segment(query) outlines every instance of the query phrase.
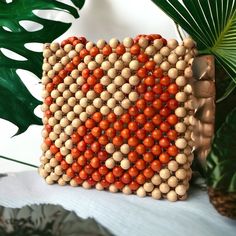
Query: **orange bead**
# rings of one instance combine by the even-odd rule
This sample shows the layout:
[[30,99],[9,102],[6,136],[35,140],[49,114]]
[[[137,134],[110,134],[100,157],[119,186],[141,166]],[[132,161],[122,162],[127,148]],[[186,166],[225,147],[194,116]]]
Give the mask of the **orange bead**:
[[80,141],[77,145],[78,150],[81,151],[85,151],[86,149],[86,145],[85,141],[81,140],[83,141]]
[[44,143],[48,146],[51,146],[52,144],[52,142],[50,138],[48,137],[47,137],[44,142],[46,142]]
[[101,174],[97,171],[95,171],[92,175],[92,179],[97,182],[99,182],[101,179]]
[[162,121],[162,119],[160,115],[159,114],[155,115],[152,119],[152,121],[155,125],[159,125]]
[[145,93],[147,90],[147,86],[144,84],[139,84],[136,88],[138,93],[141,94]]
[[94,152],[92,150],[88,149],[84,152],[84,157],[88,160],[92,159],[93,155],[94,157]]
[[147,162],[152,162],[154,158],[153,154],[149,152],[150,153],[145,153],[143,156],[144,161]]
[[153,155],[157,156],[161,154],[161,147],[158,145],[157,144],[153,145],[153,147],[151,149],[151,150],[153,154]]
[[104,161],[107,160],[108,156],[108,153],[105,151],[99,151],[98,153],[98,157],[100,161]]
[[137,122],[132,121],[132,123],[131,121],[128,125],[128,129],[134,132],[138,130],[138,126]]
[[147,105],[145,100],[143,99],[139,99],[136,103],[136,107],[141,110],[144,110],[145,109]]
[[84,167],[85,172],[89,175],[93,173],[94,170],[93,167],[89,164]]
[[124,139],[128,139],[130,136],[130,130],[126,128],[127,129],[123,129],[120,134]]
[[83,84],[81,88],[82,92],[87,93],[90,89],[90,85],[88,83],[84,83],[86,84]]
[[106,174],[105,179],[108,183],[114,183],[115,181],[115,177],[112,172],[108,172],[110,173]]
[[116,181],[114,184],[117,189],[121,190],[123,188],[125,184],[121,181]]
[[154,171],[150,168],[146,168],[143,172],[144,176],[148,179],[152,178],[154,174]]
[[139,140],[135,137],[130,137],[128,140],[128,145],[134,147],[138,145],[139,144]]
[[140,129],[136,131],[136,136],[141,140],[142,140],[147,136],[146,131],[145,129]]
[[161,162],[158,160],[154,160],[151,164],[151,166],[152,170],[157,171],[155,172],[160,171],[161,167]]
[[59,152],[58,151],[55,155],[55,159],[59,162],[61,162],[63,159],[63,155]]
[[103,135],[99,137],[98,141],[101,145],[105,145],[109,143],[108,137],[105,135]]
[[53,98],[50,96],[49,96],[45,98],[44,103],[49,106],[50,105],[53,103]]
[[170,143],[168,139],[169,138],[165,138],[165,137],[159,140],[159,145],[164,148],[165,148],[169,147]]
[[132,116],[137,116],[139,113],[138,109],[136,108],[138,107],[130,107],[129,110],[129,114]]
[[137,153],[141,155],[145,153],[146,152],[146,148],[143,144],[139,144],[138,146],[137,144],[136,151]]
[[150,91],[149,91],[144,94],[144,98],[145,100],[150,102],[153,101],[154,101],[155,97],[155,96],[154,92]]
[[72,59],[72,61],[75,66],[79,65],[79,64],[81,61],[80,55],[79,57],[78,55],[76,56]]
[[175,110],[178,106],[178,102],[174,99],[170,99],[167,103],[167,105],[170,109]]
[[59,77],[60,77],[64,79],[67,75],[69,73],[65,70],[63,70],[59,71],[59,75],[58,73]]
[[167,90],[169,90],[167,91],[171,94],[176,94],[178,91],[178,86],[174,83],[173,83],[169,85]]
[[138,44],[134,44],[130,49],[131,54],[136,55],[138,55],[140,52],[140,46]]
[[96,68],[93,73],[94,76],[98,79],[102,78],[102,77],[104,74],[103,70],[100,68]]
[[160,130],[164,132],[168,132],[170,128],[170,126],[168,122],[162,122],[160,125]]
[[133,151],[128,154],[128,158],[130,162],[135,163],[138,159],[138,153],[134,151]]
[[113,128],[108,128],[106,131],[106,135],[110,138],[111,138],[115,137],[116,133],[115,129]]
[[167,137],[171,140],[176,140],[177,138],[177,132],[174,130],[169,130],[167,134]]
[[114,129],[119,131],[123,129],[123,122],[119,120],[120,121],[116,121],[114,124]]
[[88,174],[84,171],[86,170],[81,170],[79,173],[79,177],[84,180],[86,180],[88,176]]
[[150,75],[151,76],[147,76],[144,81],[144,83],[148,86],[154,86],[155,84],[155,77]]
[[82,49],[79,54],[81,58],[83,58],[88,55],[89,55],[89,51],[85,49]]
[[113,138],[113,144],[116,146],[121,146],[123,143],[123,138],[121,136],[117,136]]
[[136,191],[139,187],[139,184],[135,181],[131,181],[130,185],[129,183],[129,187],[132,191]]
[[147,122],[144,126],[144,128],[147,132],[151,132],[155,129],[155,125],[151,122]]
[[103,130],[105,130],[109,128],[110,124],[108,120],[103,120],[99,123],[99,127]]
[[164,86],[168,86],[170,83],[170,78],[167,76],[163,77],[160,79],[160,84]]
[[75,180],[78,185],[80,185],[84,182],[83,181],[79,176],[76,176],[72,179]]
[[85,156],[82,155],[78,157],[77,162],[79,165],[83,166],[87,164],[87,158],[86,160]]
[[56,85],[57,85],[63,82],[63,79],[59,76],[57,75],[53,77],[53,84]]
[[167,153],[161,153],[159,157],[160,162],[164,164],[168,163],[170,159],[169,154]]
[[99,168],[100,165],[100,161],[98,157],[93,157],[90,162],[90,165],[94,168],[96,169]]
[[100,182],[103,188],[105,188],[105,189],[109,187],[110,183],[108,182],[104,179],[103,178]]
[[144,160],[140,159],[135,163],[135,167],[139,170],[141,170],[145,169],[146,166],[146,162]]
[[116,120],[117,119],[115,114],[113,113],[109,113],[107,116],[107,120],[112,123],[114,123]]
[[142,53],[140,54],[139,54],[137,58],[139,62],[143,63],[147,62],[149,58],[147,57],[149,56],[143,53]]
[[92,47],[90,50],[90,54],[93,58],[94,57],[99,53],[99,49],[96,47]]
[[71,72],[75,67],[75,65],[71,62],[72,63],[68,63],[65,67],[65,70],[69,72]]
[[86,128],[91,129],[95,127],[95,121],[92,119],[88,119],[87,121],[86,119],[85,126]]
[[124,45],[121,44],[117,46],[116,51],[117,54],[120,55],[124,54],[126,50],[124,46]]
[[94,137],[99,137],[101,135],[101,131],[100,127],[96,127],[92,128],[91,132]]
[[90,76],[90,70],[87,68],[86,68],[82,70],[82,77],[86,79]]
[[162,92],[162,88],[160,84],[156,84],[153,88],[152,91],[157,94],[161,94]]
[[144,175],[143,174],[139,174],[136,178],[136,182],[141,185],[143,185],[145,183],[146,179]]
[[54,89],[54,84],[53,83],[49,83],[46,85],[46,89],[49,93],[53,91],[52,90]]
[[131,118],[129,114],[123,114],[121,117],[121,121],[124,123],[129,123],[131,120]]
[[164,117],[167,117],[170,113],[171,112],[169,108],[167,107],[162,107],[164,108],[160,109],[159,114]]
[[109,45],[105,45],[102,50],[102,53],[106,56],[107,56],[112,53],[112,49]]
[[137,119],[135,119],[138,124],[145,124],[146,122],[146,116],[144,114],[140,114],[135,118]]
[[130,175],[128,173],[124,173],[121,177],[120,179],[123,183],[128,184],[130,183],[132,179]]
[[83,168],[77,163],[75,161],[72,165],[72,170],[77,173]]
[[68,163],[64,160],[62,160],[60,165],[63,170],[65,170],[69,168],[69,167]]
[[168,116],[167,119],[167,120],[170,125],[175,125],[178,121],[178,117],[174,114],[172,114]]
[[117,166],[113,168],[112,172],[115,177],[120,177],[122,175],[124,171],[120,166]]
[[78,143],[81,139],[80,135],[77,133],[75,133],[71,135],[71,139],[73,143]]
[[152,134],[152,138],[156,139],[154,140],[159,140],[162,136],[162,131],[160,129],[157,129],[153,130]]
[[160,95],[160,99],[165,102],[166,102],[170,99],[170,95],[169,92],[164,92]]
[[91,150],[96,153],[101,149],[101,144],[100,146],[99,142],[95,142],[91,144]]
[[145,68],[150,71],[153,70],[154,70],[154,69],[156,65],[157,64],[153,61],[149,61],[145,63]]
[[107,167],[105,166],[101,166],[101,168],[100,166],[98,170],[101,175],[106,175],[109,171]]
[[156,68],[153,73],[153,75],[157,78],[161,78],[163,75],[163,70],[159,67],[160,68]]
[[147,147],[152,147],[154,145],[154,141],[152,137],[148,137],[144,139],[143,144]]
[[45,127],[46,130],[49,134],[52,130],[52,127],[48,124],[46,124]]
[[98,83],[94,85],[94,91],[98,94],[100,94],[103,90],[103,85],[99,83]]
[[55,153],[59,152],[59,148],[57,148],[54,144],[50,146],[50,150],[52,153],[53,154],[57,154]]
[[153,117],[154,116],[156,112],[154,107],[150,106],[148,108],[147,106],[144,110],[144,114],[148,117]]
[[170,146],[167,150],[167,151],[169,155],[174,157],[178,154],[178,150],[176,146],[174,145]]
[[137,168],[135,167],[131,167],[128,171],[129,175],[132,177],[136,177],[137,176],[139,172]]
[[92,119],[96,122],[99,123],[102,119],[103,116],[102,115],[100,112],[96,112],[92,115]]
[[80,136],[84,136],[87,132],[87,128],[84,126],[80,126],[79,128],[78,126],[77,132]]
[[74,170],[73,172],[72,168],[68,168],[66,171],[66,175],[71,178],[73,178],[75,175]]
[[80,156],[80,151],[76,148],[72,148],[71,150],[71,154],[73,158],[76,158]]
[[95,76],[94,75],[90,75],[87,80],[87,84],[91,86],[94,86],[97,82],[97,80]]
[[148,74],[147,70],[145,69],[147,68],[139,68],[137,71],[137,75],[141,78],[145,78]]

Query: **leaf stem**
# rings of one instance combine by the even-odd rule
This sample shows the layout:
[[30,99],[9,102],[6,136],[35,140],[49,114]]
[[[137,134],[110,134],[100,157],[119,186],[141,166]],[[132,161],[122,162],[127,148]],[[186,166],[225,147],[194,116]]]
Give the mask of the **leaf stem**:
[[181,32],[180,31],[179,24],[178,24],[175,22],[174,22],[178,33],[180,38],[181,38],[182,42],[183,41],[183,37],[184,38]]
[[38,168],[38,166],[28,163],[17,160],[11,158],[5,157],[0,155],[0,158],[10,161],[25,165],[35,168]]
[[201,55],[212,54],[208,48],[202,50],[198,50],[198,54]]

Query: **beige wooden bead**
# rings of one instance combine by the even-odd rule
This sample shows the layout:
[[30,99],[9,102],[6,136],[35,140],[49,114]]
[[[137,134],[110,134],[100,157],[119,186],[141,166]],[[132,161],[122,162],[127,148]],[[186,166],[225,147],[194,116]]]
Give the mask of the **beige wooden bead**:
[[52,170],[52,168],[50,164],[48,162],[47,165],[46,163],[44,167],[45,171],[47,171],[49,174]]
[[57,181],[59,178],[59,176],[52,172],[50,173],[50,177],[51,177],[53,181]]
[[47,117],[43,117],[42,120],[43,125],[46,125],[48,122],[48,118]]
[[90,61],[88,64],[88,69],[91,70],[95,70],[98,66],[98,64],[94,61]]
[[187,113],[185,108],[183,107],[178,107],[175,111],[175,113],[177,117],[181,117],[181,118],[185,117]]
[[105,45],[106,44],[105,40],[101,39],[99,40],[98,40],[96,44],[99,49],[102,49]]
[[183,56],[186,52],[186,48],[185,47],[180,45],[181,46],[176,47],[175,52],[178,56]]
[[74,50],[71,50],[68,54],[69,58],[72,59],[79,54]]
[[187,67],[184,71],[184,76],[187,78],[192,78],[193,76],[193,72],[191,67]]
[[93,105],[97,108],[101,108],[103,104],[102,99],[100,98],[95,98],[93,102]]
[[178,76],[178,70],[176,68],[172,68],[168,70],[168,76],[172,79],[176,79]]
[[132,192],[130,188],[128,187],[130,186],[125,185],[122,190],[123,193],[127,195],[131,194]]
[[179,60],[176,64],[176,68],[179,70],[183,70],[181,71],[185,70],[186,66],[187,68],[187,64],[184,60]]
[[72,45],[70,44],[66,44],[64,47],[64,51],[67,53],[69,53],[72,49]]
[[116,106],[114,109],[114,111],[115,115],[119,116],[123,114],[124,112],[123,108],[120,106]]
[[178,102],[185,102],[187,100],[187,96],[185,92],[178,92],[175,97]]
[[66,53],[63,49],[58,49],[55,54],[58,58],[62,58]]
[[122,55],[122,59],[125,63],[129,63],[132,59],[132,56],[130,52],[127,52]]
[[156,199],[157,200],[161,198],[161,191],[157,188],[155,188],[152,192],[151,194],[152,198]]
[[123,100],[125,96],[123,92],[121,91],[116,91],[113,96],[117,101],[122,101]]
[[95,186],[96,189],[100,191],[104,189],[102,185],[99,183],[98,182]]
[[177,85],[181,87],[185,86],[187,83],[187,79],[183,76],[179,76],[178,78],[177,76],[176,83]]
[[150,56],[154,56],[156,52],[156,48],[153,46],[152,45],[148,46],[145,50],[145,53]]
[[61,63],[57,63],[53,66],[53,70],[58,72],[63,69],[63,65]]
[[54,42],[50,44],[50,47],[51,51],[55,52],[56,51],[60,48],[60,47],[59,43]]
[[125,39],[124,37],[123,44],[126,48],[130,48],[133,44],[134,42],[132,38],[128,37],[126,37]]
[[162,181],[160,176],[157,174],[156,174],[152,177],[151,182],[155,185],[159,185],[161,182]]
[[111,53],[108,57],[109,62],[111,62],[113,64],[117,61],[118,57],[116,53]]
[[69,154],[70,152],[70,150],[65,147],[61,147],[63,148],[60,148],[60,151],[63,156],[65,156]]
[[114,63],[114,68],[117,70],[122,70],[124,68],[124,64],[122,60],[119,60]]
[[178,138],[175,142],[176,147],[180,149],[184,149],[187,145],[187,141],[183,138]]
[[182,196],[186,194],[187,189],[185,185],[179,185],[175,188],[175,191],[178,195]]
[[[71,125],[67,125],[69,126],[65,127],[65,129],[64,129],[66,134],[69,136],[72,135],[73,131],[73,126]],[[67,140],[65,144],[67,143],[68,144],[64,146],[66,146],[66,148],[71,149],[72,147],[72,143],[68,141],[70,141],[71,140]]]
[[168,62],[173,65],[175,65],[177,63],[178,59],[177,55],[175,53],[171,53],[168,57]]
[[90,189],[91,187],[91,185],[86,181],[85,180],[82,184],[82,187],[86,189]]
[[42,104],[41,107],[41,111],[44,112],[47,110],[48,110],[48,105],[44,104]]
[[83,98],[85,96],[83,92],[80,90],[75,93],[75,98],[79,100]]
[[70,180],[70,185],[73,187],[77,187],[78,186],[77,182],[73,179]]
[[86,112],[82,112],[81,114],[80,112],[79,119],[83,122],[85,122],[88,118],[88,114]]
[[48,124],[51,126],[53,126],[57,124],[58,122],[54,117],[50,117],[48,120]]
[[168,57],[170,54],[170,49],[166,46],[165,46],[160,49],[160,53],[165,57]]
[[137,196],[141,197],[145,197],[146,196],[146,192],[143,187],[139,187],[136,193],[137,193]]
[[55,145],[57,148],[61,148],[63,144],[62,140],[60,138],[56,140],[55,141]]
[[116,48],[118,46],[119,42],[119,40],[115,38],[111,38],[113,39],[110,39],[109,44],[112,48]]
[[129,100],[134,102],[138,100],[139,96],[139,94],[138,93],[133,91],[133,93],[132,91],[129,95],[128,94]]
[[64,83],[67,85],[71,85],[74,81],[74,79],[70,76],[68,76],[64,78]]
[[114,98],[110,98],[107,102],[107,106],[112,109],[116,106],[116,100]]
[[45,179],[47,184],[52,185],[54,182],[51,177],[52,176],[47,176],[46,179]]
[[85,47],[89,52],[91,49],[94,45],[94,43],[90,41],[86,43]]
[[166,196],[169,201],[173,202],[177,201],[178,197],[177,199],[177,195],[175,191],[174,190],[170,190],[172,191],[168,192]]
[[64,92],[66,89],[66,85],[64,83],[60,83],[57,87],[58,91],[60,92]]
[[112,143],[108,143],[105,147],[105,150],[110,154],[114,153],[115,149],[114,145]]
[[54,170],[55,174],[58,174],[56,175],[61,176],[63,173],[63,171],[60,165],[59,165],[55,167]]
[[66,185],[66,182],[62,179],[64,178],[59,178],[58,183],[61,187],[62,186]]
[[175,172],[175,176],[179,179],[182,180],[186,178],[187,174],[186,170],[184,169],[179,169]]
[[40,157],[40,161],[43,165],[44,164],[48,163],[48,159],[44,156],[42,156]]
[[189,49],[193,48],[195,45],[195,44],[192,38],[188,37],[184,39],[183,42],[185,47]]
[[155,39],[153,43],[157,50],[161,49],[163,47],[163,43],[161,39]]
[[79,103],[84,109],[87,105],[88,106],[89,101],[88,100],[86,97],[84,97],[80,99]]
[[[66,155],[65,161],[69,164],[72,164],[73,162],[73,158],[71,154],[67,154],[69,155]],[[68,139],[66,142],[69,141]]]
[[69,121],[73,121],[76,115],[74,111],[71,111],[67,113],[67,118]]
[[132,70],[137,70],[139,67],[139,62],[136,60],[132,60],[129,64],[129,68]]
[[43,50],[43,56],[44,58],[48,58],[52,55],[52,51],[50,49],[46,48]]
[[75,106],[77,102],[75,97],[70,97],[68,100],[68,105],[72,107],[74,107]]
[[62,112],[66,114],[71,110],[71,108],[68,104],[64,104],[61,108]]
[[87,92],[86,97],[90,100],[94,100],[95,99],[97,95],[96,95],[95,91],[91,90]]
[[117,75],[117,70],[115,68],[111,68],[107,71],[107,75],[111,78],[114,79]]
[[121,86],[125,83],[125,79],[121,76],[118,75],[118,77],[117,75],[113,81],[113,83],[117,86]]
[[62,95],[63,95],[64,98],[67,99],[71,97],[72,95],[72,94],[69,90],[65,90]]
[[67,56],[62,57],[60,62],[64,65],[67,65],[70,61],[70,60],[69,56],[65,55]]
[[116,92],[116,85],[113,83],[109,84],[107,87],[107,91],[112,94]]
[[48,71],[52,69],[52,66],[48,63],[43,63],[42,70],[47,72]]
[[160,177],[163,179],[168,179],[170,176],[170,171],[167,169],[161,169],[159,173]]
[[118,191],[118,189],[114,186],[116,185],[112,184],[109,186],[109,191],[113,193],[119,192]]
[[100,96],[102,100],[107,101],[111,96],[108,91],[103,91],[100,95]]
[[167,183],[161,183],[159,187],[160,191],[163,193],[168,193],[170,190],[170,188]]
[[95,106],[91,105],[90,105],[86,107],[86,113],[89,115],[91,115],[95,113],[96,111],[96,110]]
[[174,49],[178,46],[178,44],[177,40],[173,39],[171,39],[167,41],[167,45],[169,48],[173,50]]
[[113,153],[112,157],[116,162],[120,162],[123,158],[123,154],[119,151],[117,151]]
[[130,148],[128,144],[123,144],[122,146],[121,144],[120,151],[124,154],[128,154],[130,150]]
[[130,84],[128,83],[126,83],[122,85],[121,89],[123,93],[128,94],[131,92],[132,88]]
[[60,95],[59,91],[57,90],[53,90],[51,93],[51,97],[55,99],[59,97]]
[[179,164],[185,164],[187,161],[187,156],[185,154],[181,153],[179,153],[178,155],[177,153],[176,160]]
[[162,62],[160,66],[162,70],[167,71],[171,68],[169,67],[171,67],[169,62],[167,61],[163,61],[165,62]]
[[168,169],[171,171],[176,171],[178,168],[178,163],[176,161],[172,160],[168,163]]
[[[92,57],[89,55],[88,55],[84,57],[84,63],[88,65],[90,61],[91,62],[92,61]],[[96,63],[96,62],[95,61],[95,63]],[[92,64],[91,63],[91,65],[92,65]]]
[[80,105],[78,104],[74,106],[73,111],[76,113],[74,114],[79,114],[83,111],[83,107]]
[[155,54],[153,59],[156,63],[156,64],[160,65],[163,61],[163,57],[162,54],[158,53],[156,54]]
[[130,167],[130,161],[126,158],[124,159],[120,162],[120,164],[121,168],[125,170],[128,170]]
[[191,94],[192,92],[192,86],[189,84],[187,84],[184,88],[184,92],[188,94]]
[[45,85],[47,84],[52,80],[48,77],[50,76],[43,76],[41,80],[42,84]]
[[48,150],[50,148],[44,143],[42,143],[41,146],[41,150],[44,152]]
[[49,64],[51,65],[55,65],[57,61],[57,59],[55,55],[53,55],[49,57],[48,60]]
[[153,183],[149,182],[146,182],[143,186],[144,190],[147,192],[153,192],[151,191],[155,188],[154,187]]
[[140,80],[138,76],[134,75],[135,76],[131,76],[129,79],[129,84],[132,84],[130,85],[135,86],[139,84]]
[[179,133],[184,133],[186,130],[186,125],[184,123],[180,122],[175,125],[175,130]]
[[50,132],[49,137],[52,141],[55,141],[58,137],[58,135],[54,132]]
[[40,167],[39,172],[40,176],[44,178],[46,178],[48,176],[48,172],[45,170],[41,168]]
[[105,166],[109,169],[113,169],[115,165],[115,163],[114,159],[110,158],[105,161]]
[[146,37],[141,37],[138,42],[138,45],[139,43],[140,47],[145,48],[147,47],[149,43],[148,39],[144,38]]
[[68,135],[63,132],[64,133],[61,133],[59,137],[60,137],[60,139],[64,142],[69,139]]
[[48,137],[48,134],[47,130],[43,129],[41,134],[42,134],[43,139],[44,138]]
[[98,64],[102,64],[103,60],[104,62],[104,58],[103,54],[98,54],[95,56],[95,60]]
[[178,180],[175,176],[171,176],[168,180],[167,183],[171,188],[172,186],[172,188],[177,186],[178,182]]
[[71,125],[75,128],[78,128],[82,123],[80,119],[76,118],[72,121]]
[[105,86],[109,85],[111,83],[111,79],[107,76],[103,76],[100,80],[101,84]]
[[108,115],[110,111],[110,108],[107,106],[102,106],[100,109],[101,114],[104,115]]
[[[51,159],[52,158],[52,154],[50,150],[48,150],[45,152],[45,156],[47,159]],[[50,165],[49,164],[49,166],[50,166]]]

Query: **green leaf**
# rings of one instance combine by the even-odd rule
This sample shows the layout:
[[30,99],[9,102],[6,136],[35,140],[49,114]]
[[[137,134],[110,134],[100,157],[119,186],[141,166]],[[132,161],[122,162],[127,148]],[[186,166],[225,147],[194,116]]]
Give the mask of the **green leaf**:
[[232,112],[228,115],[225,122],[217,132],[213,141],[212,149],[207,158],[207,167],[208,185],[214,188],[225,190],[229,192],[236,192],[236,108],[234,108]]
[[[2,48],[10,50],[27,59],[21,61],[12,59],[3,54],[3,51],[0,50],[0,117],[9,121],[17,125],[19,129],[17,135],[23,132],[32,124],[42,124],[39,118],[35,116],[34,111],[35,107],[41,103],[33,97],[22,82],[16,72],[17,69],[24,69],[33,72],[36,76],[40,78],[42,73],[42,53],[29,50],[24,46],[28,43],[41,43],[50,42],[65,32],[72,24],[41,18],[35,14],[35,10],[55,10],[65,12],[72,15],[75,19],[79,17],[78,10],[74,7],[68,5],[57,1],[39,0],[15,0],[10,3],[6,3],[5,1],[0,1],[0,49]],[[40,24],[43,27],[37,31],[29,32],[20,24],[23,20]],[[85,0],[74,0],[73,3],[80,8],[84,5]]]
[[151,0],[185,30],[189,34],[190,34],[197,43],[199,52],[213,54],[218,62],[227,72],[233,81],[236,83],[236,49],[235,45],[236,41],[236,0],[183,0],[181,4],[179,0]]
[[234,91],[236,87],[236,83],[233,82],[235,81],[230,81],[230,82],[226,89],[224,93],[216,102],[218,103],[224,100]]

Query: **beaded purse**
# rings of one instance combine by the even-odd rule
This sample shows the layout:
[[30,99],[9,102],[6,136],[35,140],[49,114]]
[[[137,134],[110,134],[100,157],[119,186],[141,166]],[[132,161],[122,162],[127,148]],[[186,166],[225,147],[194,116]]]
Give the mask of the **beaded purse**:
[[186,198],[192,173],[191,166],[193,159],[193,149],[194,145],[192,131],[196,120],[193,115],[193,91],[190,82],[192,78],[192,62],[196,53],[195,44],[189,37],[180,44],[175,40],[166,40],[159,35],[139,35],[135,39],[125,38],[122,43],[115,39],[111,39],[107,44],[103,39],[95,43],[87,41],[84,37],[72,37],[63,41],[60,46],[58,43],[45,44],[43,54],[44,58],[42,83],[43,87],[43,101],[42,110],[44,114],[43,121],[44,127],[42,133],[44,140],[42,146],[43,154],[41,158],[40,175],[45,178],[48,184],[56,183],[63,185],[68,183],[72,186],[82,185],[86,189],[93,187],[99,190],[107,189],[112,192],[120,191],[126,194],[134,193],[141,197],[149,195],[155,199],[166,198],[171,201],[182,200]]

